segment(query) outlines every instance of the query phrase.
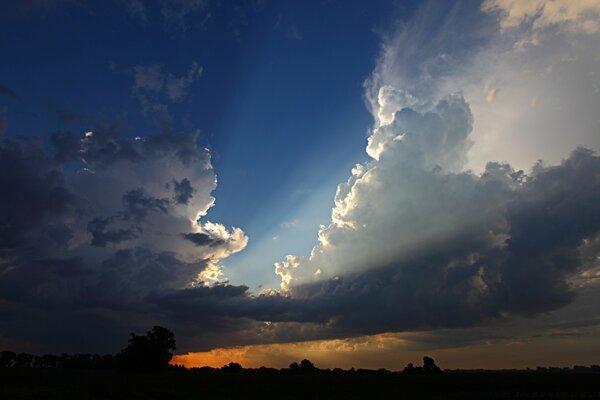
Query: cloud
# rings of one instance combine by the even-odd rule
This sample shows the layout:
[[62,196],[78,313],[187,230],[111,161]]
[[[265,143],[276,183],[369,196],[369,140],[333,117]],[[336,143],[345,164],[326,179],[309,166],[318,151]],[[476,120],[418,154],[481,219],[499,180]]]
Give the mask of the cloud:
[[221,244],[222,241],[219,239],[215,239],[211,238],[208,234],[202,233],[188,233],[183,235],[185,239],[190,241],[198,246],[211,246]]
[[167,208],[169,204],[169,200],[156,198],[146,195],[143,188],[139,187],[128,192],[122,196],[122,201],[124,205],[124,217],[127,219],[133,219],[139,221],[145,218],[150,211],[167,213]]
[[138,238],[138,237],[133,226],[121,227],[115,227],[114,222],[117,216],[112,216],[107,218],[97,217],[88,222],[87,229],[92,236],[91,245],[95,246],[104,247],[110,243],[119,243],[123,241]]
[[189,87],[201,77],[204,68],[194,61],[188,69],[187,73],[179,77],[167,72],[164,72],[162,66],[155,64],[147,66],[138,65],[133,68],[134,76],[134,82],[132,91],[139,101],[144,112],[159,112],[166,113],[167,107],[163,102],[181,102],[187,95]]
[[485,101],[487,104],[491,104],[494,100],[498,92],[498,89],[494,86],[490,80],[486,80],[484,89],[485,93],[485,98],[484,96]]
[[173,101],[179,101],[186,95],[187,89],[190,85],[201,77],[203,69],[197,62],[193,62],[188,71],[186,75],[178,78],[169,74],[167,77],[165,84],[166,92],[169,98]]
[[[572,301],[576,292],[569,280],[588,268],[581,255],[586,242],[598,237],[600,230],[599,188],[600,160],[591,150],[577,149],[558,166],[535,165],[529,176],[507,164],[491,162],[480,176],[464,170],[473,120],[469,107],[461,96],[443,97],[438,103],[420,106],[418,111],[404,106],[407,97],[387,87],[386,105],[394,119],[376,122],[366,150],[374,159],[363,165],[356,165],[348,181],[339,185],[330,224],[319,229],[317,244],[308,257],[289,256],[275,267],[282,280],[281,289],[288,294],[290,303],[281,315],[274,314],[270,321],[296,321],[314,312],[314,322],[327,321],[325,331],[332,330],[345,335],[468,326],[516,315],[532,316],[564,306]],[[401,98],[394,111],[388,103]]]
[[[210,195],[216,186],[216,177],[211,164],[209,151],[196,145],[197,134],[164,134],[130,139],[121,135],[115,127],[100,127],[80,135],[64,132],[51,135],[51,149],[45,149],[41,142],[34,139],[0,139],[0,184],[10,196],[2,196],[0,212],[0,301],[3,305],[3,318],[0,327],[5,335],[25,338],[48,351],[116,350],[117,337],[133,329],[145,329],[150,325],[168,319],[164,312],[148,299],[152,296],[200,285],[210,291],[214,279],[224,279],[219,261],[245,248],[248,239],[242,230],[203,220],[215,199]],[[74,334],[61,335],[62,329],[81,333],[92,341],[87,344],[71,340]],[[198,238],[204,235],[211,238],[210,246],[200,246],[183,238]]]
[[116,126],[101,126],[93,131],[86,132],[83,138],[70,132],[53,132],[50,138],[52,144],[55,148],[55,160],[60,163],[74,160],[82,162],[87,165],[94,168],[104,168],[120,161],[124,161],[135,162],[141,160],[141,156],[135,148],[135,142],[122,138],[118,133]]
[[31,142],[23,144],[8,138],[0,138],[0,186],[4,193],[11,193],[0,198],[0,248],[9,250],[24,245],[30,238],[33,231],[42,231],[42,224],[48,228],[64,226],[61,218],[75,202],[75,196],[66,184],[64,175],[41,150],[39,143]]
[[186,177],[179,182],[174,180],[173,183],[173,188],[175,201],[180,204],[187,204],[189,200],[193,197],[195,190],[191,185],[190,181]]
[[504,29],[516,28],[524,24],[529,24],[533,32],[542,31],[549,28],[557,28],[579,33],[597,33],[600,28],[600,3],[596,0],[573,1],[565,0],[485,0],[481,7],[485,12],[500,12],[500,26]]

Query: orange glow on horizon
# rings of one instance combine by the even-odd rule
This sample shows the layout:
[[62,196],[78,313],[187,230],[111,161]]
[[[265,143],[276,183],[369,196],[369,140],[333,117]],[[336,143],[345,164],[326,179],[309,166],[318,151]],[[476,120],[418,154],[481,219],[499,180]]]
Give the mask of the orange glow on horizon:
[[[174,356],[170,364],[191,367],[198,367],[207,366],[217,368],[232,362],[236,362],[247,368],[257,368],[263,366],[278,368],[288,367],[291,362],[307,358],[325,368],[329,366],[347,368],[353,367],[349,360],[364,353],[370,353],[375,349],[392,345],[397,348],[403,340],[396,334],[381,334],[370,336],[346,339],[336,339],[300,342],[253,345],[213,349],[205,352],[193,352]],[[336,359],[340,364],[336,364]]]
[[590,351],[590,349],[600,349],[600,337],[588,337],[579,341],[565,342],[564,338],[555,337],[545,338],[510,338],[494,340],[484,340],[465,346],[453,347],[449,345],[444,346],[423,340],[427,332],[421,333],[388,333],[354,338],[253,345],[213,349],[209,351],[175,355],[170,364],[188,367],[201,367],[206,366],[218,368],[235,361],[246,368],[257,368],[263,366],[278,368],[284,368],[294,361],[298,362],[305,358],[310,359],[318,368],[359,368],[400,370],[410,362],[420,365],[423,355],[431,356],[441,368],[461,368],[468,369],[487,368],[492,369],[515,368],[534,368],[538,366],[558,366],[589,365],[596,364],[600,358],[600,351]]

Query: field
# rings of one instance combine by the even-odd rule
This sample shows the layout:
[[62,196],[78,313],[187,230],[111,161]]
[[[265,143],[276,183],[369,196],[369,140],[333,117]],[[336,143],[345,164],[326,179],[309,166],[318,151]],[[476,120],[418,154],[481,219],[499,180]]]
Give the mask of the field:
[[600,399],[600,375],[569,373],[546,374],[521,372],[503,373],[449,373],[433,376],[379,375],[284,375],[239,373],[235,374],[210,374],[185,371],[173,371],[162,374],[126,374],[109,371],[82,371],[25,369],[0,371],[0,400],[23,399],[92,399],[96,400],[139,399],[349,399],[584,399]]

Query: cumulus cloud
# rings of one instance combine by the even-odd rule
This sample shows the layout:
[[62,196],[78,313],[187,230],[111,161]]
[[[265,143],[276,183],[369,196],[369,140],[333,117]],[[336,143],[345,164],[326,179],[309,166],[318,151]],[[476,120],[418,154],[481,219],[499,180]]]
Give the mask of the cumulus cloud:
[[[599,185],[600,159],[589,150],[577,149],[561,165],[548,167],[538,164],[529,175],[500,163],[490,162],[482,175],[463,172],[455,161],[464,159],[472,120],[468,107],[461,97],[450,96],[423,113],[401,107],[391,123],[374,129],[373,136],[387,130],[379,158],[354,169],[349,182],[339,185],[331,224],[320,229],[317,243],[309,257],[289,256],[275,267],[282,280],[282,289],[291,303],[280,319],[300,319],[292,311],[296,303],[325,319],[327,328],[352,334],[476,325],[489,320],[518,315],[534,315],[560,307],[572,301],[576,287],[569,281],[588,268],[581,254],[586,242],[600,235]],[[412,127],[407,121],[418,121]]]
[[[478,15],[470,33],[479,33],[480,38],[455,34],[472,12],[463,5],[443,8],[430,1],[414,14],[412,21],[402,25],[396,33],[385,38],[379,62],[365,85],[366,97],[375,121],[365,149],[372,160],[355,166],[348,181],[338,186],[330,224],[320,227],[316,244],[308,257],[290,255],[274,266],[281,279],[281,289],[290,303],[288,311],[270,321],[288,321],[300,318],[291,309],[318,309],[319,336],[334,331],[355,334],[465,326],[518,315],[532,316],[570,304],[576,295],[582,277],[594,276],[590,244],[597,240],[600,229],[597,206],[599,159],[591,149],[579,148],[553,167],[540,163],[525,165],[521,158],[516,168],[505,162],[495,162],[492,156],[476,174],[469,169],[474,146],[483,127],[506,126],[515,119],[491,115],[499,104],[498,92],[502,91],[502,106],[515,101],[514,88],[531,89],[522,109],[532,109],[531,97],[538,97],[525,76],[507,86],[507,81],[521,73],[508,65],[513,61],[525,71],[565,55],[541,45],[533,55],[515,50],[510,39],[495,31],[493,13]],[[595,120],[586,114],[575,123],[577,140],[587,133],[587,124]],[[527,128],[549,135],[529,120],[529,125],[519,124],[515,135],[528,135]],[[561,143],[563,158],[573,148]],[[570,69],[560,76],[583,76]],[[529,156],[543,158],[545,154],[529,150]],[[562,48],[575,48],[567,40]],[[583,65],[598,65],[589,59]],[[534,281],[540,283],[534,288],[529,284]]]

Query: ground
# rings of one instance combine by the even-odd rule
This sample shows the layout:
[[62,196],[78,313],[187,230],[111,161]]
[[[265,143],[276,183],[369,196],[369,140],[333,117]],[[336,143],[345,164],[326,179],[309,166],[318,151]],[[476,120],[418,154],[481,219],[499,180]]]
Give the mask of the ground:
[[25,399],[129,400],[140,399],[323,399],[514,399],[600,399],[600,375],[569,373],[543,374],[531,372],[493,373],[447,373],[435,376],[375,375],[287,375],[235,373],[229,374],[210,374],[185,371],[173,371],[161,374],[126,374],[109,371],[26,370],[0,370],[0,400]]

